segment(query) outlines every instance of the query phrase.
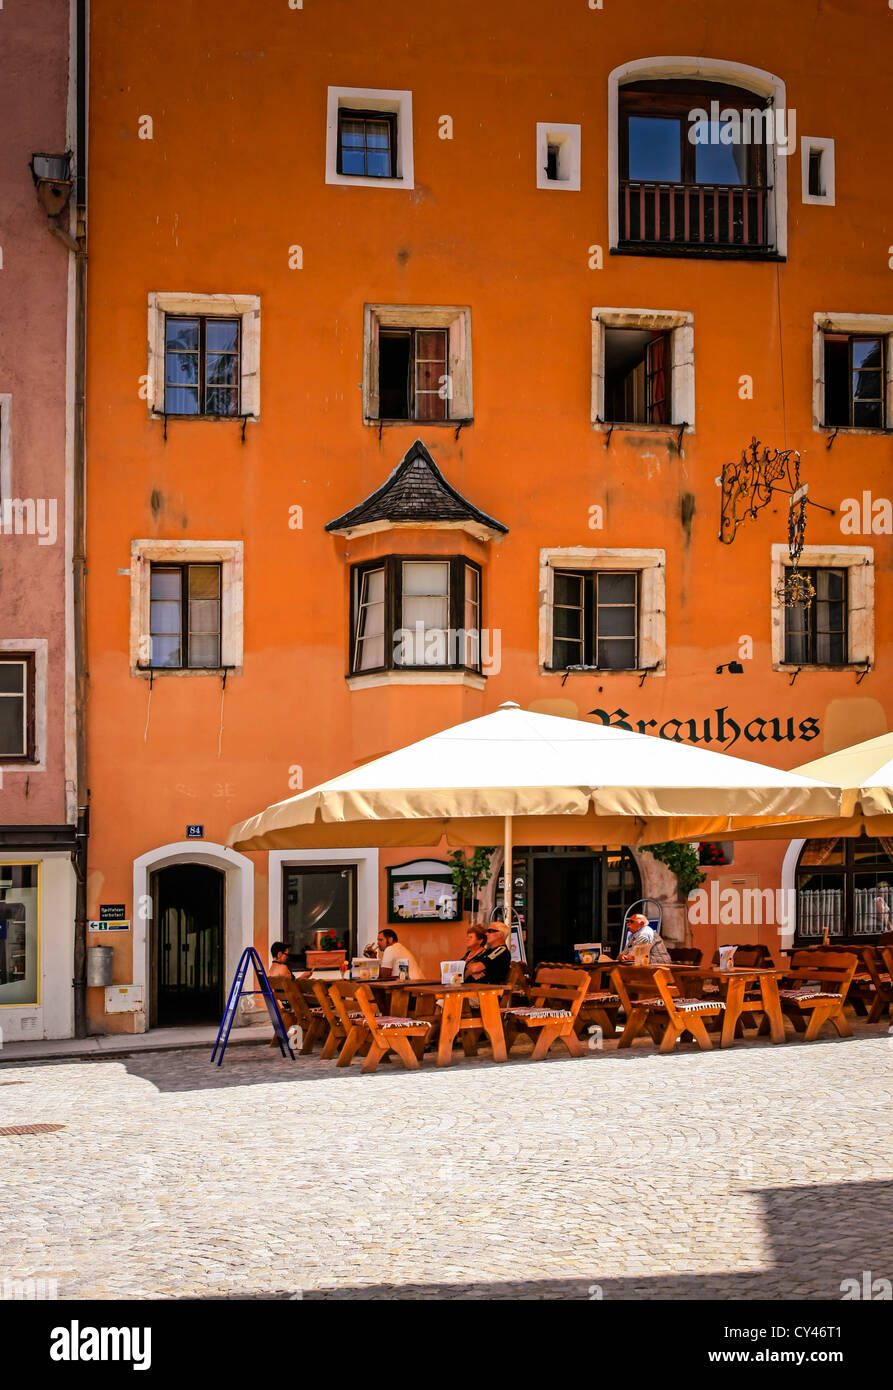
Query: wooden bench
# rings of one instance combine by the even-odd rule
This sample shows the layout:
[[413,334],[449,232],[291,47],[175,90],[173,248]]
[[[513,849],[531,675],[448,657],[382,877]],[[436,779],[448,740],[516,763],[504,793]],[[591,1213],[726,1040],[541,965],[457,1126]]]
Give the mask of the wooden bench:
[[408,1069],[419,1069],[419,1057],[413,1047],[413,1041],[421,1049],[431,1030],[431,1023],[411,1017],[398,1017],[381,1014],[369,987],[358,982],[336,981],[329,986],[329,998],[346,1036],[336,1063],[338,1067],[349,1066],[356,1052],[368,1043],[362,1070],[364,1074],[374,1071],[386,1053],[393,1051]]
[[846,1003],[853,1006],[857,1013],[867,1014],[869,1023],[876,1023],[893,1003],[893,983],[884,963],[880,950],[873,944],[855,948],[860,958],[858,967],[852,981]]
[[318,1005],[313,994],[308,995],[302,987],[302,982],[295,980],[293,976],[269,976],[269,983],[274,994],[286,1031],[296,1025],[301,1028],[302,1040],[299,1051],[301,1055],[311,1054],[317,1041],[325,1037],[327,1030],[327,1024],[323,1011]]
[[859,961],[854,952],[804,950],[794,952],[779,988],[779,995],[783,1014],[790,1018],[796,1030],[803,1033],[805,1042],[815,1040],[825,1023],[830,1023],[840,1037],[850,1037],[852,1031],[843,1011],[846,997]]
[[575,1027],[579,1012],[590,986],[590,975],[585,971],[569,968],[540,966],[529,991],[530,1002],[526,1004],[512,1004],[501,1009],[508,1053],[520,1033],[537,1037],[530,1060],[542,1060],[555,1042],[560,1040],[573,1056],[583,1056],[585,1051],[576,1034]]
[[702,1050],[711,1050],[712,1043],[704,1022],[704,1018],[716,1018],[724,1012],[725,1005],[721,1000],[680,997],[676,991],[669,969],[658,967],[617,966],[611,974],[612,983],[623,1004],[626,1022],[617,1047],[630,1047],[633,1041],[643,1030],[648,1031],[661,1053],[668,1053],[685,1033],[689,1033]]

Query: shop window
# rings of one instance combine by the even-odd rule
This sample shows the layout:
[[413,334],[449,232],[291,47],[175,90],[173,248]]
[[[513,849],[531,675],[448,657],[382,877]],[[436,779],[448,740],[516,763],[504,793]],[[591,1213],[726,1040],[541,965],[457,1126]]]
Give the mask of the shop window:
[[39,866],[35,864],[0,864],[0,1005],[34,1005],[38,1004],[38,884]]
[[637,669],[639,580],[638,572],[580,571],[554,570],[552,669],[575,667],[611,670]]
[[[815,598],[807,605],[785,608],[785,663],[799,665],[842,665],[847,663],[848,655],[847,616],[847,569],[797,567],[797,572],[808,577],[815,591]],[[796,572],[790,565],[786,570],[789,575]]]
[[152,564],[150,579],[150,609],[151,665],[158,668],[219,668],[221,637],[221,568],[219,564],[194,564],[174,565]]
[[825,425],[849,428],[882,429],[886,426],[885,396],[886,376],[886,342],[884,337],[825,333],[824,340]]
[[862,835],[857,838],[808,839],[801,853],[796,873],[797,911],[797,938],[804,942],[847,939],[863,943],[893,929],[893,837],[872,838]]
[[4,762],[29,762],[35,759],[35,654],[31,652],[14,653],[4,651],[0,656],[0,759]]
[[480,568],[461,557],[433,558],[388,557],[383,561],[355,566],[352,574],[353,594],[351,674],[398,669],[444,669],[481,671],[480,628],[481,596]]
[[239,416],[240,411],[240,389],[241,359],[239,318],[183,317],[168,315],[165,320],[165,413],[171,415]]
[[670,333],[638,329],[613,328],[605,330],[605,422],[665,424],[670,422]]

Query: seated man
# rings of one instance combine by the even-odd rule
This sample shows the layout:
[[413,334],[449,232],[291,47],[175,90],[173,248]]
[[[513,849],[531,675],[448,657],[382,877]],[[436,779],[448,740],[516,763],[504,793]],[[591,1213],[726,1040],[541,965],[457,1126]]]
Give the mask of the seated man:
[[511,953],[506,943],[505,926],[503,922],[495,921],[486,926],[486,945],[482,956],[467,963],[465,971],[465,983],[503,983],[507,980],[511,967]]
[[367,946],[364,954],[371,956],[378,955],[380,963],[380,977],[386,979],[397,975],[397,961],[404,960],[409,963],[409,980],[420,980],[424,978],[420,967],[416,958],[409,948],[400,942],[396,932],[388,927],[378,932],[377,943],[377,952],[375,947]]
[[628,923],[629,931],[624,951],[619,958],[625,962],[634,961],[637,947],[649,947],[648,965],[668,965],[672,963],[666,946],[659,934],[652,928],[644,914],[638,913],[631,916]]

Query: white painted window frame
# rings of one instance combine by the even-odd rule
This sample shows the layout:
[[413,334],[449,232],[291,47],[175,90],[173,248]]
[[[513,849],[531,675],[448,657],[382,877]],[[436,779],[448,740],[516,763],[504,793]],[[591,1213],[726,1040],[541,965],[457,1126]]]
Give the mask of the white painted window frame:
[[[664,676],[666,672],[666,549],[562,547],[541,549],[539,555],[539,674],[563,674],[562,669],[552,667],[554,579],[555,569],[622,571],[634,571],[640,574],[639,593],[638,673],[650,667],[649,675]],[[616,671],[598,668],[600,676],[632,675],[632,670]]]
[[[329,86],[327,97],[326,158],[325,180],[327,184],[411,191],[414,187],[414,166],[412,112],[412,92],[408,90],[356,88]],[[383,178],[340,174],[337,168],[339,111],[348,109],[378,111],[396,115],[396,157],[397,177]]]
[[[31,652],[35,661],[35,688],[33,692],[33,707],[35,711],[35,756],[27,762],[17,759],[7,763],[0,757],[0,769],[5,769],[10,773],[46,773],[46,691],[50,644],[45,637],[2,637],[0,641],[0,657],[12,652]],[[0,772],[0,787],[4,784]]]
[[[541,122],[536,127],[537,189],[579,191],[581,187],[581,125],[575,124]],[[559,146],[559,170],[564,176],[555,180],[547,176],[548,147],[551,143]]]
[[[893,315],[876,315],[823,311],[814,314],[813,327],[813,430],[817,432],[868,435],[889,434],[893,428]],[[886,337],[885,425],[883,429],[864,427],[827,425],[823,423],[825,410],[824,355],[824,335],[830,333],[875,335]]]
[[471,310],[469,306],[366,304],[364,308],[363,391],[364,424],[379,425],[379,332],[381,328],[445,328],[449,330],[449,349],[448,368],[452,389],[447,420],[440,421],[399,420],[391,423],[419,428],[453,426],[460,420],[473,421],[473,398],[471,324]]
[[[693,312],[644,309],[626,309],[594,307],[592,311],[591,424],[596,430],[631,430],[635,432],[676,433],[684,421],[686,435],[695,432],[694,324]],[[605,422],[605,328],[621,328],[671,332],[671,408],[674,424],[638,424]]]
[[148,340],[147,405],[150,419],[165,415],[165,315],[239,317],[241,321],[241,352],[240,411],[238,417],[201,416],[170,416],[182,421],[239,419],[244,415],[250,420],[260,419],[260,296],[254,295],[208,294],[188,292],[150,292],[148,298]]
[[283,867],[343,867],[355,864],[357,870],[357,900],[356,945],[360,955],[367,945],[374,944],[378,935],[380,906],[379,881],[379,852],[377,848],[360,847],[334,850],[295,850],[269,851],[267,864],[268,884],[268,927],[269,943],[282,938],[283,925],[282,904]]
[[813,566],[848,569],[847,619],[848,633],[848,660],[844,666],[812,664],[802,666],[784,661],[785,641],[785,607],[776,594],[777,587],[783,581],[785,569],[791,566],[789,549],[786,543],[774,543],[771,548],[771,641],[773,670],[792,672],[835,671],[873,667],[875,662],[874,601],[875,583],[874,550],[872,546],[818,545],[804,545],[798,564],[804,568]]
[[12,484],[12,432],[11,428],[12,398],[12,393],[0,393],[0,502],[13,497]]
[[129,652],[131,675],[147,677],[219,677],[219,668],[148,668],[149,657],[145,650],[145,639],[150,636],[150,590],[151,568],[153,564],[184,564],[219,563],[221,567],[221,666],[236,668],[228,674],[242,674],[244,601],[243,588],[243,541],[166,540],[140,539],[131,541],[130,579],[131,583]]
[[[835,206],[835,142],[833,138],[800,136],[801,158],[801,196],[803,204],[808,205]],[[825,192],[820,195],[809,194],[809,169],[810,155],[811,151],[821,151],[823,157],[821,165],[824,178]]]
[[[661,56],[631,61],[612,70],[608,78],[608,220],[610,249],[617,250],[619,240],[619,90],[624,84],[646,80],[692,79],[725,83],[743,88],[770,101],[775,108],[787,108],[785,83],[769,71],[741,63],[693,55]],[[771,247],[781,259],[787,256],[787,156],[780,155],[773,143],[767,149],[767,184],[775,190],[768,204],[768,233]]]

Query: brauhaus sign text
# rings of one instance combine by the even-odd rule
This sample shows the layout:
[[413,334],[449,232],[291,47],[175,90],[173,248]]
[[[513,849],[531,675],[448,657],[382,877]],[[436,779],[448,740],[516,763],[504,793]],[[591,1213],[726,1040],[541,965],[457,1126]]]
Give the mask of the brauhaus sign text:
[[633,719],[627,711],[619,708],[610,713],[600,708],[589,711],[589,715],[598,719],[606,726],[647,734],[655,732],[658,737],[671,741],[710,745],[716,743],[726,748],[733,746],[742,737],[750,743],[801,741],[809,742],[820,735],[819,719],[809,716],[799,721],[794,717],[777,716],[768,718],[754,717],[746,721],[730,715],[726,706],[715,709],[709,716],[692,718],[670,718],[661,722],[655,719]]

